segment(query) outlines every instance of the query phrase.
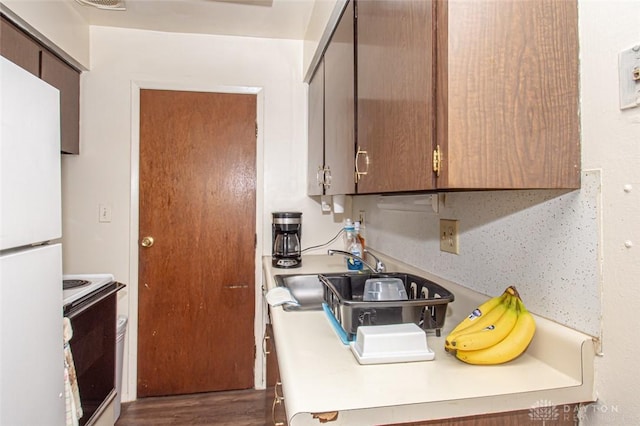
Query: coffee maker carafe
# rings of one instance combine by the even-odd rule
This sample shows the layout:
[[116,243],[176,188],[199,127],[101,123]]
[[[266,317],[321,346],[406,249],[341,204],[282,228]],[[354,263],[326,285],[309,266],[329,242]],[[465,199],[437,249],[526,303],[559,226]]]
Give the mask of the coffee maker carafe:
[[295,268],[301,266],[301,219],[302,213],[298,212],[273,212],[272,234],[272,266],[279,268]]

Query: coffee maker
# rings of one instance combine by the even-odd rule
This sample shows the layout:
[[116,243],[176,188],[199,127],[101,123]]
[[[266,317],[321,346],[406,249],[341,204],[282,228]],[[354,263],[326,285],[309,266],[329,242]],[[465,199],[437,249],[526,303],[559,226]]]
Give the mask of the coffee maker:
[[301,212],[272,212],[273,219],[272,228],[272,266],[279,268],[295,268],[301,266]]

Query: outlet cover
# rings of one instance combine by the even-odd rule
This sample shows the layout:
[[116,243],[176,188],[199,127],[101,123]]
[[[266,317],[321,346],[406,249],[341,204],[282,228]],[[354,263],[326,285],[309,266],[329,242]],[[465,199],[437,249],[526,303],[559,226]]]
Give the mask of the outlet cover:
[[440,219],[440,250],[446,252],[457,254],[459,253],[458,222],[458,220]]
[[366,211],[362,210],[360,210],[359,213],[359,219],[361,226],[365,226],[366,220]]
[[620,109],[626,109],[640,106],[640,44],[619,53],[619,73]]

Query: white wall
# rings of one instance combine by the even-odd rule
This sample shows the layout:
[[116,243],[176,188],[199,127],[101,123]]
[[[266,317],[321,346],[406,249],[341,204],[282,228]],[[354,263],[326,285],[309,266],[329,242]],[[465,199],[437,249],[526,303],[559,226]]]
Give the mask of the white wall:
[[[618,52],[640,44],[640,0],[614,0],[607,1],[585,0],[579,2],[581,57],[581,105],[583,144],[583,163],[585,168],[602,168],[603,304],[603,357],[596,361],[596,385],[599,401],[598,405],[588,410],[585,425],[623,425],[640,424],[640,374],[633,364],[640,354],[640,341],[628,337],[637,334],[632,329],[637,322],[637,313],[640,290],[637,279],[640,275],[640,185],[640,108],[623,111],[618,110]],[[629,248],[624,245],[627,240],[635,244]],[[625,191],[625,185],[631,185],[630,193]]]
[[[596,360],[596,387],[598,403],[587,408],[583,414],[583,425],[640,425],[640,375],[634,363],[640,354],[640,342],[635,338],[640,287],[637,280],[640,275],[640,221],[640,108],[624,111],[618,109],[618,52],[640,43],[640,0],[579,0],[579,22],[581,53],[581,107],[583,168],[598,176],[599,187],[588,179],[580,192],[562,195],[566,198],[583,198],[587,203],[558,202],[559,191],[505,193],[447,194],[449,203],[440,214],[461,216],[461,253],[454,263],[458,270],[451,268],[451,259],[439,252],[437,245],[437,215],[432,213],[392,212],[377,209],[375,197],[355,197],[354,212],[361,208],[367,208],[368,243],[390,255],[435,273],[450,274],[461,280],[460,284],[495,295],[497,286],[492,289],[486,279],[493,266],[501,287],[514,283],[520,288],[533,311],[578,328],[586,326],[579,306],[584,302],[593,310],[591,297],[596,292],[602,291],[600,312],[603,356]],[[506,254],[497,244],[501,240],[511,249],[529,253],[530,263],[539,264],[537,271],[525,267],[519,254]],[[540,253],[540,233],[547,233],[547,240],[551,245],[566,244],[564,252],[552,246]],[[598,236],[590,236],[581,225],[592,226],[596,221]],[[599,270],[600,278],[593,280],[583,269]],[[510,231],[491,233],[500,224],[510,225]],[[512,266],[500,259],[500,253],[518,261]],[[540,288],[554,292],[546,297],[539,295]],[[560,272],[555,265],[566,264],[572,266]],[[576,269],[575,264],[589,259],[582,269]],[[599,199],[599,208],[594,209],[591,201]],[[600,258],[590,251],[596,245]],[[552,279],[552,287],[540,282]],[[593,318],[588,317],[589,329],[593,324]],[[581,239],[587,244],[574,244]],[[564,234],[569,239],[557,239]]]
[[335,23],[330,23],[335,8],[342,6],[344,0],[316,0],[315,2],[305,34],[303,48],[303,69],[304,75],[310,66],[315,53],[324,34],[328,25],[335,25]]
[[[124,402],[135,393],[135,374],[137,314],[137,214],[136,91],[138,86],[170,89],[213,90],[217,88],[248,87],[259,91],[259,119],[261,123],[258,152],[258,229],[263,229],[259,239],[264,254],[271,254],[271,212],[292,209],[303,212],[303,246],[324,241],[335,225],[331,216],[321,214],[316,201],[306,197],[306,86],[302,81],[302,41],[177,34],[95,27],[91,27],[91,71],[84,76],[84,88],[80,156],[63,156],[63,217],[64,273],[110,272],[129,287],[119,297],[119,313],[128,314],[130,322],[125,355]],[[98,206],[101,202],[112,206],[112,223],[98,223]],[[261,311],[256,316],[261,321]]]

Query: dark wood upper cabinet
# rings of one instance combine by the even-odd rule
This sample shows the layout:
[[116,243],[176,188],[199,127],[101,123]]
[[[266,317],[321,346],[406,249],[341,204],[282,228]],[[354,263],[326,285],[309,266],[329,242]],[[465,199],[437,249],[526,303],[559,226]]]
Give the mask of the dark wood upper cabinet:
[[52,53],[4,17],[1,17],[0,26],[0,54],[58,89],[60,93],[61,131],[61,152],[71,154],[79,154],[79,122],[80,100],[80,73],[57,56]]
[[357,142],[363,153],[356,160],[359,170],[369,165],[366,175],[359,176],[356,193],[383,193],[442,190],[578,188],[580,184],[580,144],[577,4],[575,0],[510,1],[506,2],[468,0],[450,1],[402,0],[357,1]]
[[3,17],[0,17],[0,51],[1,55],[34,75],[39,77],[40,67],[40,54],[41,46]]
[[308,165],[307,188],[307,194],[311,196],[324,195],[324,60],[321,60],[314,74],[309,82],[308,95]]
[[373,193],[424,190],[433,189],[435,184],[431,167],[432,143],[434,131],[434,4],[429,1],[378,0],[357,2],[357,137],[359,149],[367,153],[357,156],[358,169],[367,173],[358,179],[357,193]]
[[354,26],[354,1],[348,3],[331,38],[324,55],[324,108],[325,114],[324,137],[324,151],[325,165],[330,173],[329,182],[325,190],[325,194],[351,194],[355,192],[354,169],[355,129],[355,63]]
[[42,50],[41,75],[42,79],[60,90],[61,128],[61,152],[71,154],[79,154],[79,110],[80,88],[80,73],[46,50]]
[[437,24],[436,144],[440,145],[443,158],[441,172],[436,182],[439,189],[580,188],[579,64],[578,59],[578,10],[576,0],[503,1],[464,1],[436,2]]
[[320,195],[351,194],[355,193],[354,168],[355,140],[355,63],[354,26],[354,2],[348,2],[327,46],[326,50],[309,83],[308,103],[308,170],[307,195]]

